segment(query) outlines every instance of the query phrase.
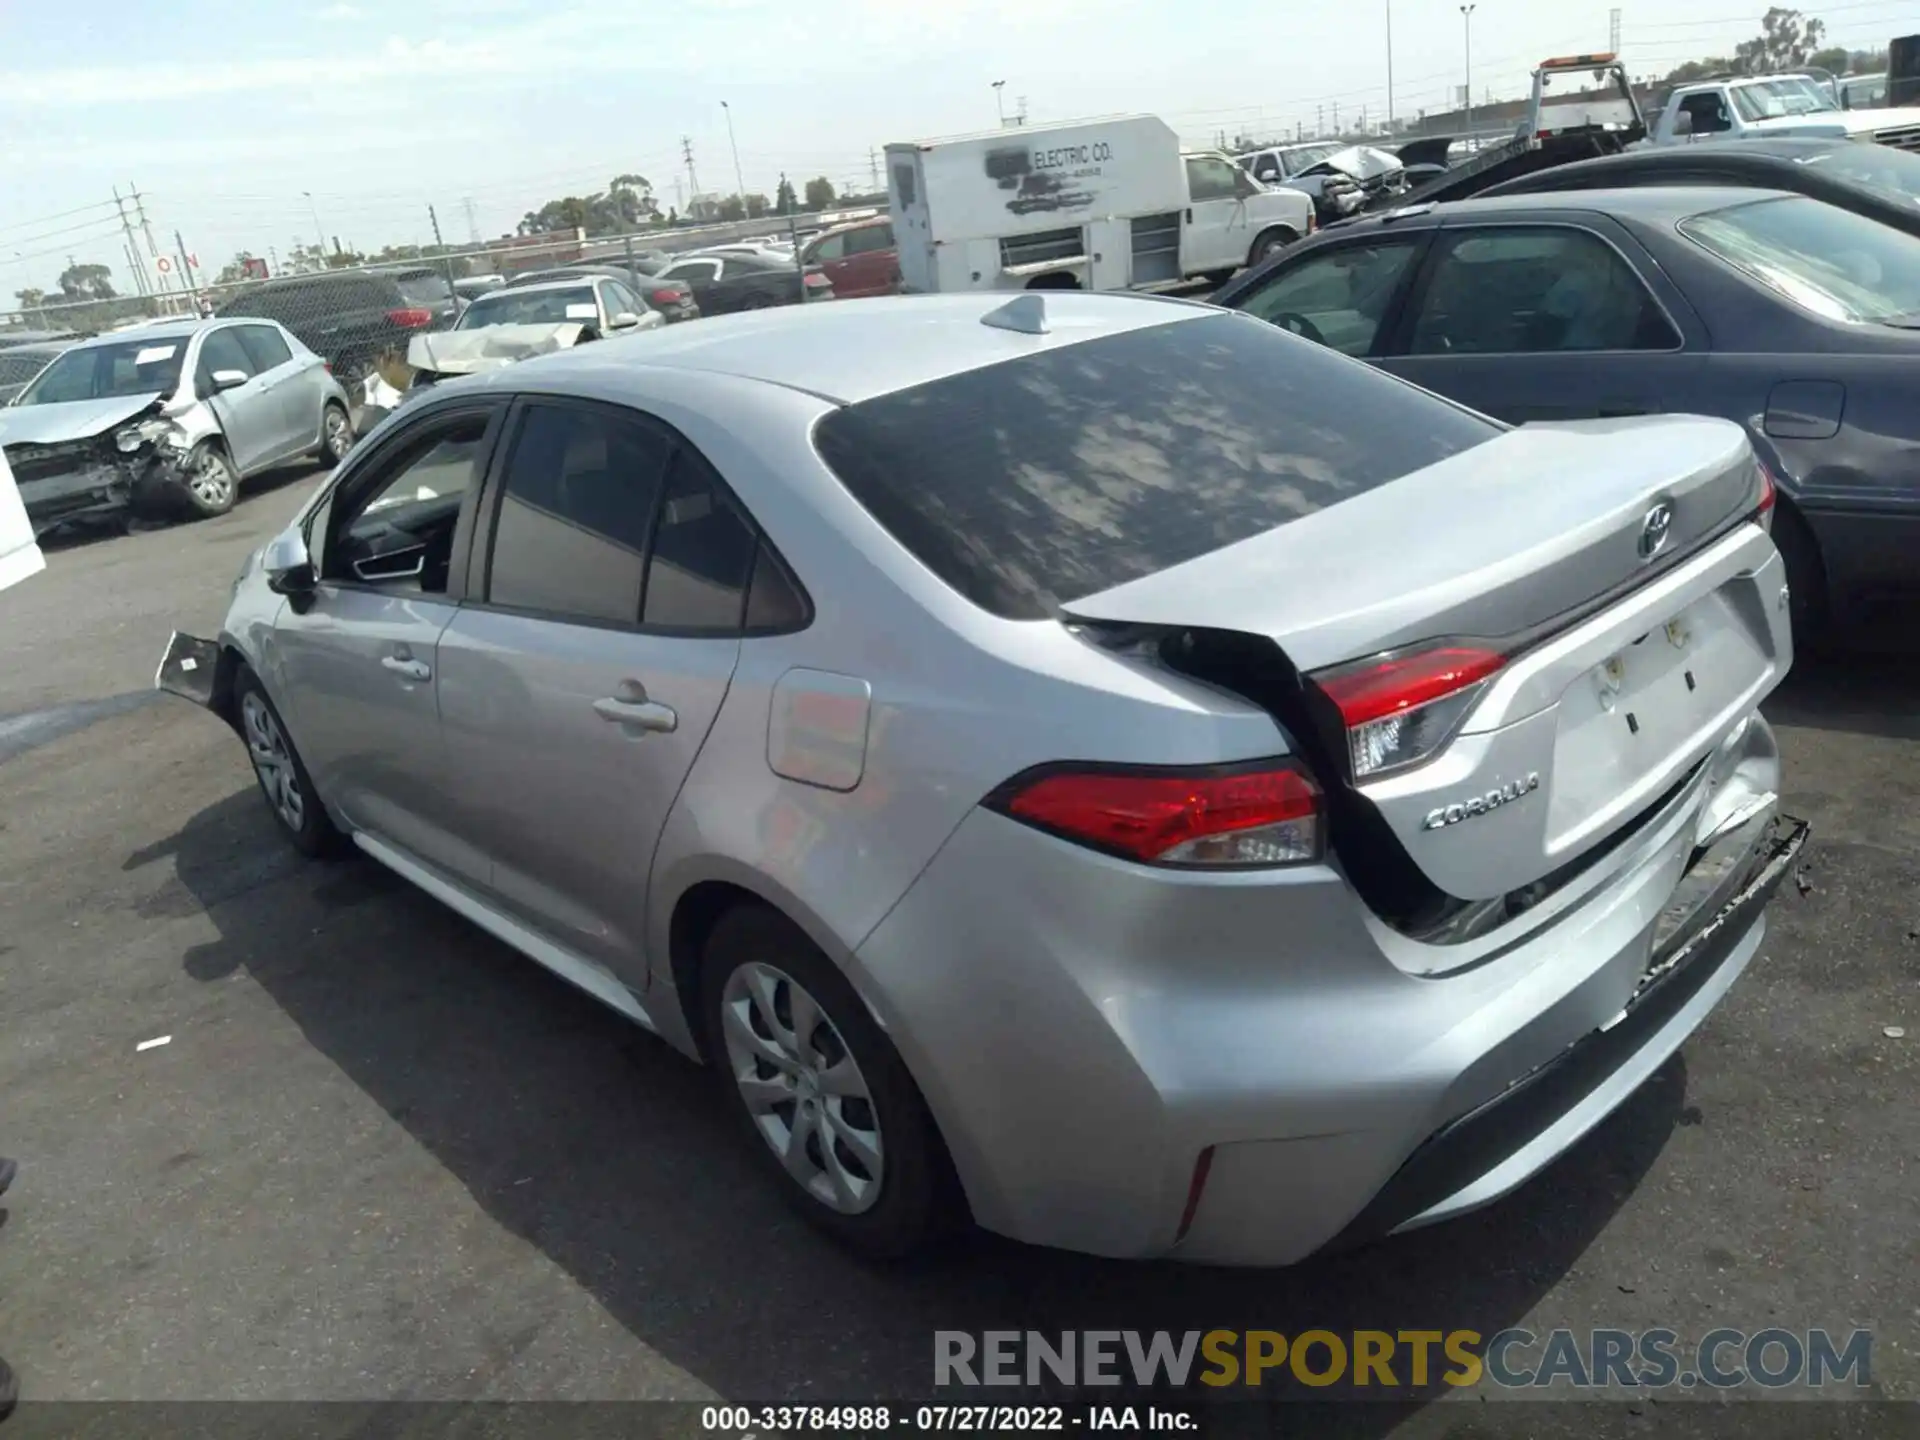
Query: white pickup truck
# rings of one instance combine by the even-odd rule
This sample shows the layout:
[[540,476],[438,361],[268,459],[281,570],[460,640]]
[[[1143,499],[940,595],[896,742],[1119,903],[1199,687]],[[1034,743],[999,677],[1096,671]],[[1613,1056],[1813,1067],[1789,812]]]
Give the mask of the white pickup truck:
[[1812,77],[1791,74],[1717,79],[1678,86],[1649,130],[1651,143],[1664,144],[1769,135],[1847,137],[1920,150],[1920,108],[1845,109]]
[[1174,130],[1156,116],[1135,115],[1041,127],[1019,127],[942,140],[887,145],[890,206],[903,289],[911,293],[1074,288],[1096,290],[1153,289],[1197,276],[1224,277],[1303,238],[1315,228],[1313,200],[1298,190],[1268,188],[1218,151],[1183,151]]

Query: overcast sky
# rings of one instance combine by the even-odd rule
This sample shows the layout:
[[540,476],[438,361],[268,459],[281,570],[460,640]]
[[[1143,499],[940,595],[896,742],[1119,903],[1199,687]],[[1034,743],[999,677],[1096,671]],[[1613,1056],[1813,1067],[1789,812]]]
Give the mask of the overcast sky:
[[[1193,141],[1243,128],[1276,132],[1386,110],[1389,0],[688,0],[674,7],[605,0],[411,0],[401,7],[370,0],[86,0],[84,21],[51,0],[0,0],[0,310],[27,284],[51,289],[68,256],[110,264],[124,290],[127,266],[112,193],[138,185],[157,238],[170,248],[176,227],[211,272],[243,248],[262,255],[325,233],[359,249],[430,240],[429,204],[450,242],[499,235],[545,199],[594,190],[623,170],[645,174],[666,206],[689,184],[679,142],[689,136],[702,190],[736,189],[723,100],[730,102],[746,189],[772,194],[779,174],[865,183],[871,146],[993,126],[998,79],[1010,112],[1025,98],[1032,121],[1136,111],[1157,112]],[[1608,0],[1480,0],[1471,18],[1474,93],[1516,94],[1538,58],[1607,45]],[[1636,75],[1730,48],[1759,30],[1760,0],[1638,0],[1621,8],[1623,48]],[[1447,107],[1466,70],[1463,22],[1456,0],[1392,0],[1395,110]],[[1920,0],[1848,0],[1807,11],[1826,18],[1832,40],[1861,49],[1920,29]]]

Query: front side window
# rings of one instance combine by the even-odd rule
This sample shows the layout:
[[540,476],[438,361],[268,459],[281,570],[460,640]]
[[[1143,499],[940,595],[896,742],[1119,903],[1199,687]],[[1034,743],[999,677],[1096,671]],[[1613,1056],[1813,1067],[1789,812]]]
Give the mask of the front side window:
[[1046,619],[1064,604],[1286,524],[1491,439],[1502,427],[1362,364],[1299,344],[1242,315],[1217,314],[1167,322],[1048,350],[938,379],[838,409],[815,426],[815,448],[849,491],[899,543],[954,590],[992,614],[1015,619]]
[[1680,111],[1688,117],[1692,134],[1700,134],[1721,132],[1731,129],[1732,120],[1720,95],[1713,92],[1704,92],[1687,96],[1681,101]]
[[1197,156],[1186,159],[1190,199],[1196,203],[1205,201],[1235,198],[1239,193],[1237,177],[1243,173],[1222,159],[1210,156]]
[[1680,224],[1681,233],[1719,258],[1757,280],[1800,307],[1829,320],[1909,326],[1920,324],[1920,239],[1860,215],[1803,196],[1757,201],[1693,217]]
[[1675,349],[1680,339],[1635,272],[1614,248],[1593,233],[1575,228],[1514,226],[1444,233],[1415,320],[1408,353],[1417,355],[1494,354]]
[[848,236],[844,234],[826,236],[815,244],[809,257],[810,263],[817,263],[842,260],[847,252]]
[[330,579],[438,594],[446,589],[458,516],[467,494],[477,486],[489,418],[486,413],[470,413],[427,422],[390,457],[381,460],[363,488],[359,483],[336,519],[335,538],[324,548],[323,573]]
[[672,444],[665,434],[643,424],[594,408],[536,404],[528,406],[510,452],[493,535],[487,597],[490,603],[585,621],[632,625],[639,620],[647,541]]
[[248,353],[235,329],[228,328],[213,331],[205,336],[202,342],[196,372],[196,378],[202,394],[211,394],[213,374],[224,371],[237,371],[251,378],[258,373],[258,368]]
[[1283,271],[1236,306],[1250,314],[1351,356],[1364,356],[1372,352],[1377,334],[1418,250],[1417,240],[1405,239],[1386,243],[1346,246],[1314,255]]
[[717,280],[720,273],[720,260],[708,258],[681,262],[670,267],[662,272],[663,277],[683,279],[693,282],[704,282]]
[[69,351],[54,360],[13,403],[22,406],[173,393],[178,387],[189,339],[184,335],[91,345]]
[[263,373],[291,360],[291,351],[282,334],[271,326],[261,325],[236,326],[236,332],[256,373]]

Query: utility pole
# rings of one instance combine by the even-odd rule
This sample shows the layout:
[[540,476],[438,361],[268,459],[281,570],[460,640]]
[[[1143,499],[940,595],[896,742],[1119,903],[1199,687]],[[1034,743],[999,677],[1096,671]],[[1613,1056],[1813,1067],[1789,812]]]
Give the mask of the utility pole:
[[1463,16],[1463,30],[1465,45],[1464,119],[1466,133],[1471,136],[1473,127],[1472,116],[1471,75],[1471,16],[1476,6],[1475,2],[1459,5],[1460,12]]
[[881,189],[879,173],[878,151],[870,147],[869,154],[870,184],[870,193],[878,193]]
[[314,225],[319,255],[320,268],[325,269],[327,256],[327,238],[317,212],[317,204],[311,191],[302,191],[303,195],[309,200],[310,212]]
[[[136,219],[146,241],[150,260],[157,260],[161,253],[154,237],[151,225],[145,212],[143,199],[136,187],[130,186],[130,198],[135,208]],[[156,286],[156,294],[166,287]]]
[[683,156],[688,176],[689,186],[689,207],[696,203],[700,192],[695,169],[691,138],[683,135],[682,144]]
[[1023,95],[1018,98],[1015,124],[1024,128],[1028,121],[1028,99]]
[[430,203],[428,209],[436,247],[442,260],[450,295],[458,295],[454,262],[444,242],[434,205]]
[[181,265],[181,276],[182,284],[191,305],[195,288],[192,276],[192,263],[180,232],[177,228],[174,236]]
[[1001,129],[1006,127],[1006,116],[1004,108],[1003,91],[1006,81],[1003,79],[990,82],[995,94],[998,122]]
[[1331,104],[1331,112],[1333,132],[1337,137],[1340,133],[1339,102],[1334,100]]
[[1617,56],[1620,52],[1622,33],[1622,10],[1616,6],[1610,10],[1609,27],[1609,52]]
[[125,246],[137,292],[144,298],[149,294],[147,267],[140,264],[137,258],[137,248],[132,226],[123,201],[116,185],[113,189],[114,199],[125,239]]
[[464,208],[468,224],[470,239],[473,246],[478,249],[483,243],[477,222],[474,198],[469,196],[464,198]]
[[1325,105],[1316,103],[1316,140],[1325,134]]

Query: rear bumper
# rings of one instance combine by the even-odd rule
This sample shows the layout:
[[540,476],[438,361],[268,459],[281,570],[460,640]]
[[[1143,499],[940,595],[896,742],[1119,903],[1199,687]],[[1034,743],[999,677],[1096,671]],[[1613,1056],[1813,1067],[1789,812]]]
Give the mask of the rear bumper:
[[220,651],[219,644],[174,631],[155,674],[154,684],[156,689],[175,695],[207,708],[213,708]]
[[[1444,974],[1419,972],[1331,866],[1229,876],[1157,871],[1096,855],[984,810],[971,816],[854,957],[853,977],[898,1046],[941,1128],[979,1223],[1022,1240],[1109,1255],[1252,1265],[1290,1264],[1330,1244],[1456,1215],[1508,1192],[1578,1140],[1676,1049],[1751,960],[1765,934],[1761,911],[1802,841],[1804,827],[1777,820],[1778,762],[1766,724],[1755,714],[1629,839],[1575,883]],[[1182,1231],[1201,1155],[1210,1155],[1204,1188]]]

